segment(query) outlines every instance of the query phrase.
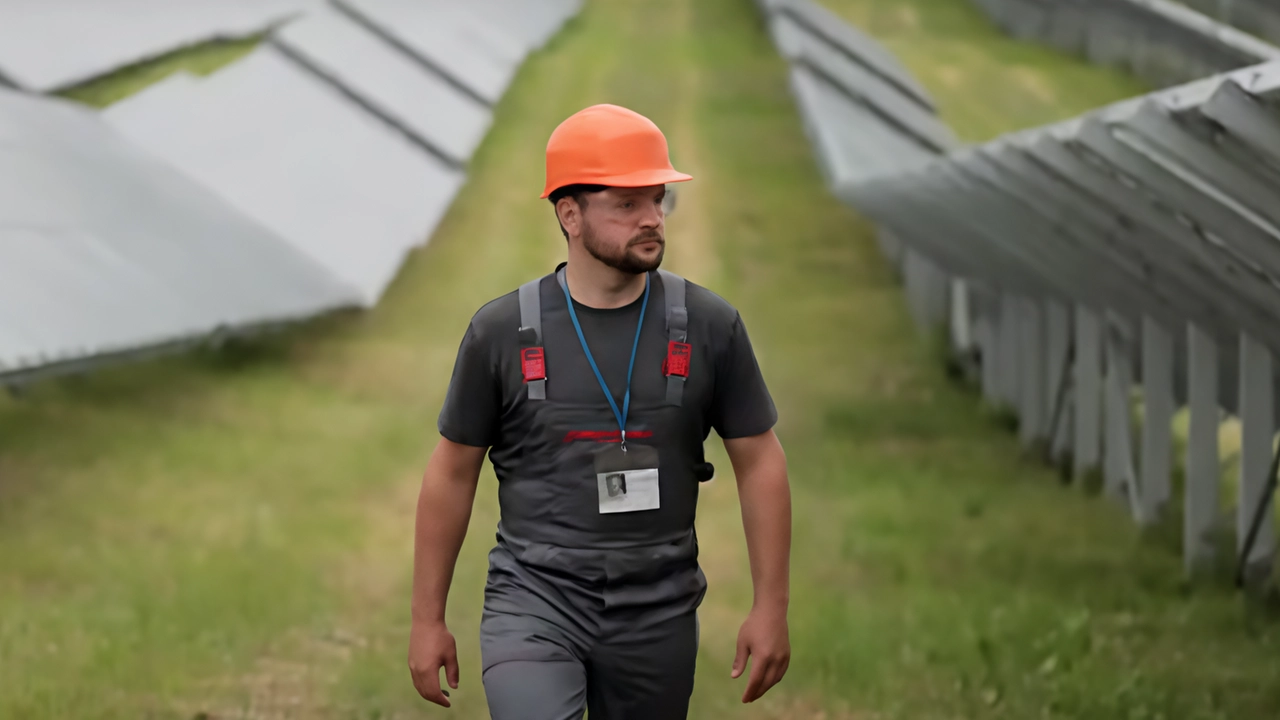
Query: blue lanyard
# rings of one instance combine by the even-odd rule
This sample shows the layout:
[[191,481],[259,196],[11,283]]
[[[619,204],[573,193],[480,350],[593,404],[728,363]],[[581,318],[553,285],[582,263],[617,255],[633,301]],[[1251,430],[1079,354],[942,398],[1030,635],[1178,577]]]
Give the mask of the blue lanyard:
[[618,423],[621,434],[621,450],[626,453],[626,421],[629,411],[631,381],[641,332],[649,298],[650,288],[649,278],[646,273],[646,282],[640,314],[633,343],[627,375],[625,395],[621,412],[594,359],[585,339],[566,281],[561,283],[565,295],[570,317],[585,355]]

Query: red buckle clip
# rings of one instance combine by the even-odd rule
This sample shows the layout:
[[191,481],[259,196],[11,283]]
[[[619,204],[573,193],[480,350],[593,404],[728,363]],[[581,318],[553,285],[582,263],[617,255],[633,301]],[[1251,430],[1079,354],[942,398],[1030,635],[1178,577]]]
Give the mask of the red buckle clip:
[[691,344],[670,341],[668,345],[668,351],[663,370],[665,376],[675,376],[687,378],[689,374],[691,348]]
[[546,374],[544,350],[541,346],[521,349],[521,362],[523,378],[526,383],[546,379]]

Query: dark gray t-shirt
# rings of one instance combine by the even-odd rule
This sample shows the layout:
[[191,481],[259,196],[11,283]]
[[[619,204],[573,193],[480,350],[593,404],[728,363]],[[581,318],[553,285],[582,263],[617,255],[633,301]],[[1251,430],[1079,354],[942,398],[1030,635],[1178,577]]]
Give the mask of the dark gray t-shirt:
[[[475,314],[463,338],[438,426],[441,436],[459,444],[491,448],[490,456],[500,481],[524,457],[529,428],[519,426],[522,414],[513,411],[526,400],[519,359],[520,312],[517,292],[512,292],[485,305]],[[693,349],[679,426],[697,436],[679,444],[691,463],[701,462],[701,444],[712,428],[724,439],[747,437],[768,431],[777,421],[776,410],[763,378],[741,317],[729,303],[701,286],[687,282],[688,340]],[[564,293],[552,274],[541,280],[542,323],[547,373],[547,401],[598,405],[602,414],[592,426],[604,431],[617,431],[617,424],[584,354],[568,313]],[[604,310],[590,308],[575,302],[575,310],[594,358],[620,409],[623,403],[627,369],[642,303],[641,299],[623,308]],[[663,368],[667,347],[664,285],[654,272],[632,382],[632,408],[660,401],[667,391]]]

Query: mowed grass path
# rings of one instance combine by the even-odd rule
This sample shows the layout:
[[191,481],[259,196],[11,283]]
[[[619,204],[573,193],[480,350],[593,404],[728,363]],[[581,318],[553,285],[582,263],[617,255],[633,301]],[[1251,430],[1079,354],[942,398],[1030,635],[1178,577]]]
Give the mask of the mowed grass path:
[[[728,678],[736,629],[750,605],[750,580],[734,488],[717,440],[710,444],[722,477],[704,488],[698,523],[704,563],[710,579],[694,718],[1271,718],[1280,706],[1280,642],[1275,627],[1251,625],[1228,592],[1182,590],[1178,557],[1142,540],[1118,508],[1058,487],[1047,470],[1019,462],[1015,441],[982,414],[972,393],[952,385],[911,328],[898,290],[865,226],[824,191],[785,83],[784,71],[749,0],[599,0],[523,69],[474,165],[470,182],[430,245],[412,258],[383,304],[375,312],[329,319],[266,341],[41,385],[22,401],[0,400],[0,718],[485,718],[476,641],[485,563],[496,519],[494,480],[486,471],[448,614],[461,648],[463,683],[448,714],[416,699],[404,669],[413,503],[458,340],[476,307],[552,266],[564,250],[546,202],[537,200],[546,135],[565,115],[594,102],[620,102],[650,115],[669,133],[676,163],[694,173],[669,228],[671,267],[719,291],[741,309],[780,407],[793,480],[796,512],[791,673],[764,702],[741,708],[741,683]],[[880,2],[831,3],[854,19],[883,10],[964,21],[894,25],[890,44],[919,72],[935,47],[965,54],[968,69],[999,68],[1011,45],[983,27],[963,0]],[[1050,120],[1115,98],[1127,88],[1113,76],[1035,50],[1037,78],[1056,94],[1019,121]],[[973,93],[938,93],[948,118],[1000,117],[985,94],[1007,91],[973,79]],[[1004,129],[976,123],[961,134],[974,140]]]

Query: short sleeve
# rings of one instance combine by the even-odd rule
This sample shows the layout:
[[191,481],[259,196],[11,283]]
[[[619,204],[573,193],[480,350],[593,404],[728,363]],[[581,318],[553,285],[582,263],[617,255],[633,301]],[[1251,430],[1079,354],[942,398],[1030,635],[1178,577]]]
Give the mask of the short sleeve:
[[492,354],[473,323],[466,332],[460,346],[445,401],[438,419],[438,430],[443,437],[455,443],[476,447],[490,447],[496,442],[501,412],[501,398],[495,362]]
[[777,422],[777,412],[756,359],[745,325],[740,316],[735,316],[726,346],[718,353],[711,412],[711,424],[721,438],[729,439],[754,436],[769,431]]

